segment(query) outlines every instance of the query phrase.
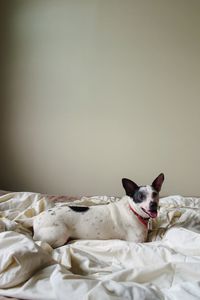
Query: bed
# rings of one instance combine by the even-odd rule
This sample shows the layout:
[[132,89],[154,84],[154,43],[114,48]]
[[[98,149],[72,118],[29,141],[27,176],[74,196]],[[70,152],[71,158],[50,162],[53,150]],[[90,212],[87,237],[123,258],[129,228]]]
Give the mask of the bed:
[[151,300],[155,299],[182,300],[200,299],[200,199],[195,197],[172,196],[161,198],[158,218],[150,223],[148,239],[147,243],[139,244],[118,240],[85,240],[73,241],[57,249],[53,249],[46,243],[39,241],[34,242],[32,238],[32,224],[34,216],[45,210],[57,205],[68,205],[74,202],[83,205],[98,205],[120,200],[116,197],[101,196],[74,198],[63,196],[58,197],[26,192],[16,193],[1,193],[0,198],[0,300],[7,299],[11,297],[15,299],[51,300],[60,299],[80,300],[85,299],[95,300],[120,299],[144,299]]

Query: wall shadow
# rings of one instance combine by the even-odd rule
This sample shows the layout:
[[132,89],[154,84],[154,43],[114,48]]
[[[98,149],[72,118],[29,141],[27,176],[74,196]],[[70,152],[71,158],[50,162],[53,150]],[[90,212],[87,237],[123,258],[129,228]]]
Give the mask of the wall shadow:
[[7,133],[6,128],[8,121],[9,123],[8,116],[8,112],[10,101],[10,97],[9,93],[10,89],[9,86],[11,70],[11,61],[12,41],[11,22],[13,11],[14,6],[12,1],[1,0],[0,3],[0,54],[0,109],[1,113],[0,122],[0,167],[0,189],[9,189],[7,182],[7,175],[9,171],[7,167],[7,163],[9,158],[9,150],[7,146]]

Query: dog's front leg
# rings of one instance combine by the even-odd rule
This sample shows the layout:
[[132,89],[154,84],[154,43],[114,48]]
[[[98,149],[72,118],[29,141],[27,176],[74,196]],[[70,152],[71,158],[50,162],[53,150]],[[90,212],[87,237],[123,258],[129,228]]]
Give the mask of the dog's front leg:
[[137,232],[137,229],[136,231],[130,230],[132,231],[127,232],[125,240],[131,242],[139,243],[144,242],[146,241],[147,237],[147,232]]

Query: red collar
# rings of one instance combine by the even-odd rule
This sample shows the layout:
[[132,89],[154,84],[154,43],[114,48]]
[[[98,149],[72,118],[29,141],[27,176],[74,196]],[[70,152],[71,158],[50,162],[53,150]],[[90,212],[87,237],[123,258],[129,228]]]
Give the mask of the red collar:
[[144,218],[141,216],[129,205],[129,207],[137,217],[142,224],[147,228],[148,226],[148,222],[150,218]]

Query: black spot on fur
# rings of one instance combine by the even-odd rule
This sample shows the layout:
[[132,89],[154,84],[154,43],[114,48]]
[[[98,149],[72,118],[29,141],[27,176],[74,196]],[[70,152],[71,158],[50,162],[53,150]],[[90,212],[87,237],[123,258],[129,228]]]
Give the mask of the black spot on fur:
[[77,206],[69,206],[69,208],[76,212],[80,212],[81,213],[85,212],[89,210],[89,207]]
[[53,223],[53,226],[60,226],[56,223]]

